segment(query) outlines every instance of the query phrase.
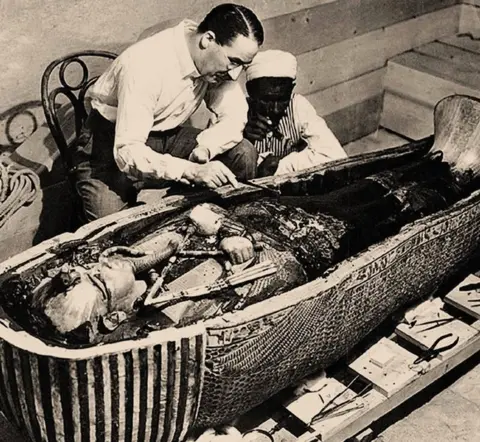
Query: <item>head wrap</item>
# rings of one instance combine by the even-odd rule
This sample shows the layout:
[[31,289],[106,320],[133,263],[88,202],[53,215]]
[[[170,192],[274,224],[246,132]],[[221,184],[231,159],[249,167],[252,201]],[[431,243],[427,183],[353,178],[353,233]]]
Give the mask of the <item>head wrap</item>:
[[297,62],[295,56],[291,53],[279,50],[269,50],[257,53],[252,62],[246,69],[246,81],[254,80],[254,79],[262,77],[283,77],[295,79],[297,72]]

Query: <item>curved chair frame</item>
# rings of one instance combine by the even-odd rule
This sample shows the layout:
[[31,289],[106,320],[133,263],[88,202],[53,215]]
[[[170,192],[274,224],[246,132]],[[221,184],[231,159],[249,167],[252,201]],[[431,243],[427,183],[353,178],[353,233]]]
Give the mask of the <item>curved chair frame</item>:
[[[41,91],[42,103],[47,123],[60,153],[63,162],[68,172],[73,168],[72,159],[69,150],[73,143],[69,144],[62,128],[57,113],[56,102],[58,95],[63,95],[67,97],[71,103],[74,109],[75,125],[75,142],[79,135],[87,115],[85,104],[85,97],[88,90],[95,82],[99,76],[89,78],[89,71],[87,65],[81,57],[99,57],[114,60],[118,55],[112,52],[95,50],[87,50],[68,54],[50,63],[45,70],[42,77],[41,86]],[[70,85],[65,78],[66,69],[73,63],[77,63],[81,68],[83,72],[81,81],[75,85]],[[59,65],[59,74],[60,86],[52,90],[49,87],[50,79],[52,74]]]

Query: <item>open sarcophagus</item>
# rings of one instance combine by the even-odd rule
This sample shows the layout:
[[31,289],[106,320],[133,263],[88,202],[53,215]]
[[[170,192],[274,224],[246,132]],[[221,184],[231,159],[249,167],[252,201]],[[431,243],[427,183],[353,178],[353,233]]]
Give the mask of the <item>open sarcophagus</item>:
[[[35,441],[103,440],[108,441],[182,441],[191,429],[228,422],[299,379],[338,360],[397,309],[431,294],[462,267],[480,244],[480,196],[478,179],[480,135],[480,102],[469,97],[453,96],[440,101],[435,110],[435,137],[373,154],[360,155],[290,176],[263,179],[262,184],[281,191],[282,197],[273,197],[251,187],[206,194],[167,198],[160,205],[139,207],[96,221],[71,234],[60,235],[4,262],[0,268],[1,319],[0,328],[0,404],[7,417]],[[144,245],[152,238],[180,226],[184,232],[195,208],[204,203],[231,226],[243,226],[261,246],[255,254],[266,254],[278,271],[285,261],[275,261],[273,250],[289,253],[302,269],[293,280],[271,273],[264,277],[281,282],[253,302],[245,302],[245,294],[234,291],[235,302],[218,302],[219,297],[209,295],[190,301],[190,306],[202,301],[204,306],[185,318],[148,324],[148,313],[125,323],[135,325],[100,335],[50,335],[52,323],[60,329],[66,317],[48,316],[50,323],[37,321],[39,287],[49,287],[67,263],[85,268],[101,259],[103,251]],[[436,179],[446,171],[453,180],[443,194]],[[204,236],[195,245],[204,249],[215,243]],[[80,304],[89,297],[87,291],[78,293]],[[162,267],[175,268],[176,262],[166,260]],[[354,195],[368,199],[356,206]],[[379,188],[388,190],[375,194],[367,192]],[[166,306],[174,312],[179,304]],[[131,334],[137,325],[142,333]]]

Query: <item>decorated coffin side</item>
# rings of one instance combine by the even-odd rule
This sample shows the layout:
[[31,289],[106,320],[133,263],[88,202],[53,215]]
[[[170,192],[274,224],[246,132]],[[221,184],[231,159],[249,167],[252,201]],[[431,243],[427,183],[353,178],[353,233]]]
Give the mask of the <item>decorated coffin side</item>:
[[[479,242],[478,191],[473,193],[447,209],[407,225],[397,234],[340,263],[323,277],[240,310],[189,325],[150,332],[145,337],[83,348],[74,348],[40,339],[19,325],[21,317],[15,321],[3,311],[1,329],[0,397],[2,408],[17,425],[26,429],[33,440],[152,440],[163,434],[165,440],[181,440],[190,427],[214,425],[230,420],[312,371],[329,365],[344,354],[400,306],[430,294],[469,257]],[[172,198],[155,207],[140,207],[97,221],[72,234],[66,234],[46,242],[3,263],[0,272],[3,292],[18,285],[18,281],[40,280],[53,268],[75,255],[77,259],[90,261],[98,250],[117,244],[132,244],[168,218],[205,200],[205,194],[187,198]],[[424,156],[431,143],[425,141],[389,151],[352,158],[300,174],[262,181],[283,190],[283,194],[325,192],[388,167],[404,164]],[[439,126],[437,117],[435,148],[450,143],[464,153],[475,141],[477,123],[471,125],[467,137],[459,124]],[[454,96],[443,101],[436,114],[442,117],[454,115],[460,121],[477,112],[478,101]],[[221,193],[221,202],[240,203],[259,194],[253,189]],[[24,293],[19,302],[28,302],[28,293]]]

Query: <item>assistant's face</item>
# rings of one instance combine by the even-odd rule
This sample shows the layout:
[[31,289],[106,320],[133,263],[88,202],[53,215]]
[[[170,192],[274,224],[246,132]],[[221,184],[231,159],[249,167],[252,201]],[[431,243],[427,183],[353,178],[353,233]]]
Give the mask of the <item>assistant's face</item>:
[[278,77],[262,77],[249,81],[246,85],[249,98],[249,107],[251,113],[258,114],[268,118],[275,124],[284,116],[288,108],[291,98],[294,86],[294,80],[290,78]]

